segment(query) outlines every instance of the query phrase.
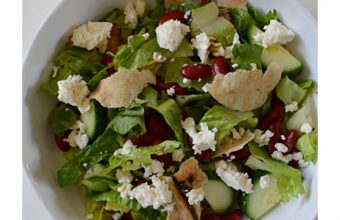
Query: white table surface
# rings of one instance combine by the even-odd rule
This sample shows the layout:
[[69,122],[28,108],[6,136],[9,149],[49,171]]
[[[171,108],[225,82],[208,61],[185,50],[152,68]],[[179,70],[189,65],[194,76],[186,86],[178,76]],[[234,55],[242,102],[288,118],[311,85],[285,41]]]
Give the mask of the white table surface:
[[[61,0],[23,0],[23,37],[22,41],[23,49],[23,57],[28,50],[31,42],[33,39],[36,32],[46,16],[52,11]],[[42,203],[39,199],[28,178],[25,172],[23,172],[23,220],[53,220],[53,218],[44,207]],[[317,0],[299,0],[310,12],[315,18],[317,21]]]

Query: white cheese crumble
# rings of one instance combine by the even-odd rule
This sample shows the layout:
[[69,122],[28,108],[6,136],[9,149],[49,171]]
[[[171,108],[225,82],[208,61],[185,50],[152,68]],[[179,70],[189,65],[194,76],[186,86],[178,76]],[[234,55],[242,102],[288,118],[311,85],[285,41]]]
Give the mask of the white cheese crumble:
[[253,185],[251,179],[249,178],[247,173],[243,173],[238,171],[237,167],[232,163],[229,163],[225,161],[221,160],[220,161],[216,163],[216,172],[219,177],[229,186],[236,190],[240,190],[247,193],[251,193],[253,188]]
[[117,188],[118,193],[119,192],[121,197],[124,198],[129,198],[129,196],[133,187],[133,185],[129,183],[123,183],[122,185]]
[[131,140],[127,140],[122,147],[122,148],[117,149],[114,153],[114,155],[119,155],[119,154],[123,155],[127,155],[128,154],[132,151],[138,147],[132,143]]
[[167,49],[172,52],[176,51],[177,49],[180,45],[186,34],[190,32],[190,28],[186,25],[182,24],[180,21],[171,19],[160,25],[156,28],[157,41],[160,47],[166,49]]
[[119,212],[115,212],[112,216],[112,220],[120,220],[122,218],[123,214],[124,213]]
[[288,147],[285,145],[281,143],[276,143],[274,146],[276,150],[280,152],[285,153],[288,151]]
[[190,191],[185,194],[188,199],[189,206],[190,205],[199,205],[202,200],[204,199],[205,193],[203,188],[202,187],[195,189],[191,189]]
[[250,65],[252,69],[250,70],[257,70],[257,65],[255,63],[251,63]]
[[135,8],[139,16],[142,17],[144,15],[146,7],[146,2],[141,0],[138,0],[134,2],[135,4]]
[[173,151],[172,156],[172,160],[176,162],[181,162],[183,159],[185,155],[183,151],[183,149],[177,149]]
[[274,151],[271,155],[271,157],[275,159],[283,162],[287,164],[292,160],[292,154],[285,155],[281,152],[276,150],[277,151]]
[[201,88],[206,94],[209,90],[208,89],[208,85],[210,84],[207,83]]
[[53,66],[52,74],[52,78],[55,78],[57,76],[59,68],[57,66]]
[[138,1],[134,2],[128,2],[125,7],[124,12],[125,16],[124,21],[124,23],[128,25],[130,29],[133,29],[137,27],[139,17],[142,17],[145,11],[146,3],[142,1]]
[[89,140],[87,135],[86,133],[86,129],[85,124],[78,120],[72,127],[73,130],[71,132],[66,139],[63,140],[67,142],[68,142],[71,147],[77,147],[77,146],[81,149],[86,147],[88,143]]
[[257,40],[262,40],[262,43],[265,48],[271,45],[276,44],[282,44],[282,45],[286,44],[290,42],[295,38],[295,34],[283,24],[276,20],[271,20],[269,25],[265,26],[264,28],[265,32],[257,37]]
[[184,15],[184,17],[187,21],[191,13],[190,9],[189,11],[186,11]]
[[166,92],[169,96],[173,96],[175,93],[175,87],[174,86],[170,87],[170,88],[166,90]]
[[191,80],[187,78],[183,78],[183,83],[188,84],[186,83],[191,83]]
[[162,63],[166,61],[168,59],[160,53],[156,51],[153,53],[153,60],[158,63]]
[[200,132],[197,132],[195,126],[195,122],[193,118],[189,117],[184,120],[184,121],[180,121],[182,126],[186,132],[192,139],[194,154],[201,154],[203,150],[204,151],[210,149],[213,151],[217,150],[216,149],[216,145],[215,134],[218,130],[215,128],[211,130],[210,131],[206,123],[202,123],[200,124],[201,130]]
[[270,176],[268,175],[263,175],[265,176],[261,176],[260,179],[259,183],[261,188],[264,189],[269,187],[270,181]]
[[93,219],[93,214],[88,214],[86,217],[87,220],[92,219]]
[[209,54],[210,40],[206,33],[204,32],[199,34],[195,37],[196,38],[191,40],[192,44],[192,45],[197,51],[198,55],[201,60],[202,63],[207,63]]
[[[84,48],[88,50],[91,50],[95,48],[103,47],[104,44],[104,51],[106,50],[105,43],[107,46],[107,39],[110,38],[112,23],[108,22],[94,22],[90,21],[86,24],[84,24],[73,30],[72,38],[71,39],[73,43],[73,45],[79,47]],[[103,52],[103,50],[100,51]]]
[[236,62],[235,64],[232,64],[232,68],[234,68],[234,69],[238,67],[239,66]]
[[175,58],[171,58],[170,61],[171,62],[173,63],[175,60]]
[[175,166],[171,165],[173,166],[168,167],[166,171],[166,172],[173,173],[177,170],[176,169]]
[[303,123],[301,126],[300,131],[307,134],[312,132],[313,128],[312,127],[309,123]]
[[286,140],[286,137],[284,135],[280,135],[281,140]]
[[239,36],[237,32],[236,31],[233,37],[233,41],[231,46],[227,46],[225,49],[225,58],[229,58],[232,57],[232,52],[233,48],[236,44],[240,44]]
[[67,104],[78,107],[79,111],[82,113],[87,112],[90,108],[90,103],[88,98],[86,97],[91,93],[86,84],[86,81],[82,80],[82,77],[79,75],[71,75],[65,80],[61,80],[57,82],[58,86],[58,100]]
[[298,110],[298,103],[295,101],[292,102],[292,103],[285,105],[285,112],[294,112]]
[[146,33],[142,35],[145,39],[146,41],[150,36],[150,34],[148,33]]
[[270,138],[275,134],[269,130],[266,130],[263,134],[263,131],[258,129],[255,129],[254,132],[255,136],[254,138],[254,142],[258,144],[259,147],[268,145]]
[[82,164],[85,169],[88,165],[87,163],[86,163],[84,163]]
[[144,171],[145,169],[144,173],[144,177],[148,177],[152,175],[158,176],[162,176],[165,171],[163,167],[164,164],[163,163],[156,160],[153,160],[151,165],[147,166],[144,166],[143,164]]
[[231,162],[235,159],[237,158],[233,155],[231,155],[227,160],[227,162]]
[[133,179],[133,177],[131,173],[130,172],[123,169],[117,169],[116,174],[116,178],[117,178],[119,183],[131,183],[131,182]]

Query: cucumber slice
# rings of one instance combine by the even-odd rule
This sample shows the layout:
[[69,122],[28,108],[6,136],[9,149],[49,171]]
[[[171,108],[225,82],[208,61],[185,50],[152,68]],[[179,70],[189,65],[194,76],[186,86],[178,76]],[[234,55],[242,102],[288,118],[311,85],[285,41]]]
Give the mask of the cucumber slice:
[[86,128],[86,133],[88,136],[89,140],[93,140],[105,130],[105,126],[107,117],[107,113],[106,109],[102,107],[99,103],[94,100],[92,100],[90,104],[90,109],[89,111],[84,113],[80,116],[80,120],[85,124]]
[[[279,44],[275,44],[263,49],[262,55],[261,59],[264,66],[266,67],[272,62],[274,62],[281,65],[283,69],[283,76],[286,76],[293,77],[301,73],[301,72],[303,68],[303,64],[296,58],[286,49],[280,45]],[[251,26],[248,30],[248,39],[249,43],[254,44],[262,45],[261,41],[257,41],[253,38],[258,34],[263,33],[260,29],[255,26]]]
[[[254,191],[250,194],[242,193],[242,207],[245,214],[251,219],[258,219],[270,210],[281,201],[281,195],[277,186],[277,182],[273,175],[269,174],[268,172],[262,171],[255,171],[253,175],[254,185]],[[269,175],[269,182],[267,188],[261,188],[260,183],[260,178],[265,175]]]
[[275,91],[278,98],[286,104],[289,104],[293,102],[294,101],[298,103],[300,103],[303,99],[305,96],[307,91],[299,86],[298,84],[291,80],[286,76],[287,77],[282,78],[276,87]]
[[223,182],[221,180],[209,179],[207,184],[204,187],[205,194],[205,198],[215,212],[221,214],[225,214],[232,206],[234,202],[235,196],[234,190],[228,186]]

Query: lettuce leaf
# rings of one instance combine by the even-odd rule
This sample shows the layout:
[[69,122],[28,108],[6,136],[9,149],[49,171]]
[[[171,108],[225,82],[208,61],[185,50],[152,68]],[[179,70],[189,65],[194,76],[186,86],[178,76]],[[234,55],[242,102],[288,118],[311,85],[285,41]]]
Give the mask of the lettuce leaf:
[[232,128],[241,122],[246,120],[252,117],[254,113],[250,112],[241,112],[228,110],[220,106],[215,105],[211,109],[207,111],[201,120],[200,123],[207,123],[209,129],[217,128],[217,133],[216,131],[215,140],[216,140],[218,145],[222,142],[224,136],[228,134],[231,128]]
[[305,134],[299,138],[297,142],[296,147],[298,149],[303,153],[304,159],[306,161],[310,161],[314,163],[314,165],[317,161],[317,139],[316,134],[315,132],[311,132],[313,133]]
[[314,81],[312,80],[304,80],[299,82],[298,81],[298,85],[303,89],[308,89],[313,88],[314,84]]
[[132,209],[131,214],[134,220],[165,220],[167,216],[167,214],[166,213],[159,210],[156,210],[151,208],[147,208],[145,209],[141,209],[138,211],[133,210]]
[[232,49],[234,63],[238,64],[238,68],[242,69],[251,70],[252,68],[251,64],[253,63],[256,64],[257,69],[262,69],[262,63],[261,56],[263,48],[264,47],[254,44],[238,44],[234,45],[233,50]]
[[306,90],[302,88],[296,83],[288,78],[288,76],[287,76],[280,80],[280,81],[276,87],[275,91],[278,98],[284,102],[285,104],[289,104],[295,101],[295,102],[300,103],[304,98],[306,94]]
[[57,134],[61,134],[70,129],[76,122],[79,118],[79,111],[75,108],[74,107],[63,104],[61,104],[61,105],[54,109],[50,114],[48,118],[48,123],[51,128],[52,128],[53,132]]
[[237,8],[232,8],[231,11],[231,15],[232,13],[234,27],[235,27],[241,39],[245,39],[245,38],[247,35],[247,31],[249,28],[250,27],[255,24],[255,21],[253,17],[245,10]]
[[112,23],[114,23],[120,28],[122,37],[123,39],[127,39],[128,36],[131,35],[132,32],[130,28],[125,24],[124,19],[125,21],[125,16],[122,10],[118,9],[119,8],[114,8],[114,9],[105,15],[101,20],[104,21]]
[[107,68],[105,68],[103,69],[93,76],[87,83],[88,88],[92,91],[95,89],[100,81],[108,76]]
[[280,193],[284,202],[290,201],[289,200],[294,197],[297,197],[305,192],[304,187],[302,181],[302,176],[300,171],[288,165],[273,159],[269,156],[267,154],[264,150],[260,148],[252,142],[248,144],[251,154],[254,158],[258,160],[259,164],[263,164],[261,166],[265,167],[267,171],[271,172],[276,179]]
[[267,11],[269,12],[264,16],[256,10],[256,8],[249,3],[248,2],[247,6],[249,14],[253,16],[258,27],[259,27],[262,29],[264,29],[262,28],[270,23],[270,20],[279,20],[277,12],[274,8],[274,10]]
[[208,93],[204,93],[206,94],[200,94],[182,95],[177,95],[176,98],[176,102],[177,102],[179,106],[183,106],[191,104],[198,102],[202,104],[202,102],[208,101],[212,101],[213,100],[212,96]]

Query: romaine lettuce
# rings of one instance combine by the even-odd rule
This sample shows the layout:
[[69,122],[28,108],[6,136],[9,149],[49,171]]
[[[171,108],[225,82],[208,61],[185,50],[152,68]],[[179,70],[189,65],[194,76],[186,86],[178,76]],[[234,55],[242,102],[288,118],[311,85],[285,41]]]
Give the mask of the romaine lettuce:
[[61,104],[61,105],[54,109],[50,114],[48,118],[48,123],[51,128],[52,128],[53,132],[57,134],[61,134],[66,131],[72,128],[72,127],[76,122],[79,118],[79,111],[75,108],[71,106],[65,104]]
[[131,214],[134,220],[165,220],[167,216],[166,212],[163,212],[159,210],[156,210],[151,208],[147,208],[145,209],[141,209],[138,211],[133,210],[132,209]]
[[303,154],[304,160],[313,162],[315,164],[317,160],[317,139],[316,134],[315,132],[311,132],[313,133],[305,134],[298,139],[296,146],[296,148],[300,150]]
[[278,15],[276,9],[268,11],[268,13],[264,16],[256,10],[256,8],[249,3],[248,2],[247,6],[249,14],[251,14],[255,20],[256,23],[259,28],[263,29],[264,26],[269,24],[270,22],[270,20],[278,20]]
[[253,68],[251,64],[256,64],[256,68],[261,70],[262,68],[261,54],[262,54],[263,47],[255,44],[235,44],[232,51],[233,55],[233,62],[237,64],[238,64],[238,68],[242,69],[251,70]]
[[249,28],[250,27],[255,24],[255,20],[254,19],[246,10],[237,8],[234,8],[230,10],[233,18],[233,23],[235,27],[241,38],[242,39],[244,39],[247,35],[247,31]]

